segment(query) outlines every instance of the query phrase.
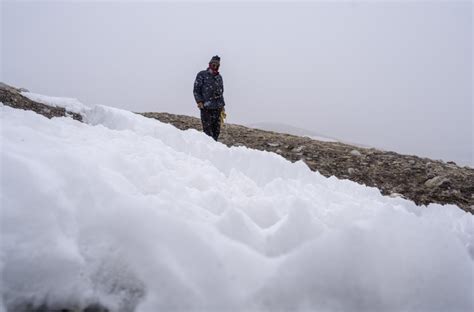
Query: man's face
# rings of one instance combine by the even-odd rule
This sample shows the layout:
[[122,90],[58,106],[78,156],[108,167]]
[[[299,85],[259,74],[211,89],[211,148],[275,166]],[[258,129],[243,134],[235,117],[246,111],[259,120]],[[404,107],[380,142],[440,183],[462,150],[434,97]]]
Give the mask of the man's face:
[[210,64],[210,68],[214,70],[218,70],[220,66],[220,63],[218,62],[211,62]]

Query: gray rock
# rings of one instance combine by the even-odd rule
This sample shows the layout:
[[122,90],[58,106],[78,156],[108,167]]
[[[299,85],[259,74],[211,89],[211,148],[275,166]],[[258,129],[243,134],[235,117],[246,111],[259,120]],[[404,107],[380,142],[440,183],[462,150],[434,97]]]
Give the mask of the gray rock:
[[359,157],[363,155],[359,152],[360,151],[354,149],[354,151],[353,149],[350,153],[351,155]]
[[407,198],[403,195],[399,193],[391,193],[389,196],[393,198],[397,198],[397,197],[405,199]]
[[291,151],[291,152],[298,153],[302,152],[302,150],[306,147],[304,146],[298,146],[300,147],[293,148]]
[[449,179],[445,177],[440,176],[436,176],[436,177],[430,179],[426,181],[425,181],[424,185],[427,187],[432,188],[438,187],[444,184],[449,182]]

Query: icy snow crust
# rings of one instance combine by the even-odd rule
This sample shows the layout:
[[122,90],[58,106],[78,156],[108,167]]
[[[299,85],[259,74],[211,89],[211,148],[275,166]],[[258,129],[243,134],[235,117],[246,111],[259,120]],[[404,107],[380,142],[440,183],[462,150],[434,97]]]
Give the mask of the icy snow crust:
[[[100,302],[115,311],[461,311],[473,309],[474,217],[453,206],[418,207],[409,201],[381,196],[378,190],[312,172],[301,162],[292,164],[276,154],[239,147],[229,148],[194,130],[180,131],[169,125],[125,111],[105,106],[87,107],[75,101],[74,106],[85,116],[86,124],[67,118],[48,119],[32,112],[17,110],[1,105],[1,237],[2,241],[0,258],[2,302],[5,308],[12,311],[21,302],[40,304],[46,302],[52,306],[83,307],[90,303]],[[69,105],[71,100],[54,98],[54,105]],[[46,102],[51,98],[35,95]]]
[[49,96],[28,92],[21,92],[22,95],[28,98],[33,101],[34,101],[51,106],[58,107],[62,107],[71,112],[76,113],[82,114],[88,107],[82,104],[81,102],[74,98],[55,97]]

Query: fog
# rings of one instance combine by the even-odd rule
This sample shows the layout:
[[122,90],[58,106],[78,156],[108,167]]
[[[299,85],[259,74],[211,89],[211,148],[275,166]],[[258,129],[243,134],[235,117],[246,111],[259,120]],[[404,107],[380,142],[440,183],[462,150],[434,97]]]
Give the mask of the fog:
[[408,154],[414,154],[474,166],[472,79],[472,1],[314,2],[154,2],[32,2],[2,1],[1,6],[1,81],[47,95],[74,97],[85,103],[107,105],[135,111],[156,111],[199,116],[192,92],[193,83],[197,72],[205,68],[212,55],[221,55],[221,73],[224,78],[226,107],[228,122],[243,124],[266,122],[286,124],[342,140]]

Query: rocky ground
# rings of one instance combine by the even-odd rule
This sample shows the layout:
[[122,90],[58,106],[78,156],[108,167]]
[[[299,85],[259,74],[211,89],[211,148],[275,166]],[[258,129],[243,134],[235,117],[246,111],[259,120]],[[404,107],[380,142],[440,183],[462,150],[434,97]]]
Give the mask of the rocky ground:
[[77,120],[82,121],[82,116],[79,114],[67,111],[61,107],[54,107],[46,105],[41,103],[35,102],[21,95],[21,92],[28,90],[24,89],[18,89],[0,82],[0,102],[8,106],[20,109],[26,110],[30,110],[34,111],[39,114],[43,115],[50,119],[54,117],[70,117]]
[[[229,146],[242,146],[276,153],[293,162],[300,160],[304,161],[311,170],[317,171],[326,176],[335,176],[341,179],[348,179],[358,183],[379,188],[384,195],[405,197],[420,205],[425,205],[431,203],[454,204],[469,212],[474,214],[474,169],[466,166],[461,167],[452,162],[445,162],[387,151],[383,151],[371,148],[363,148],[336,142],[325,142],[303,137],[251,128],[233,124],[224,124],[219,141]],[[0,101],[5,105],[21,109],[32,110],[49,118],[66,116],[82,121],[81,115],[67,111],[63,108],[49,106],[32,101],[20,94],[22,90],[0,83]],[[200,120],[194,117],[164,113],[147,112],[139,114],[171,124],[182,130],[193,128],[202,131]]]

